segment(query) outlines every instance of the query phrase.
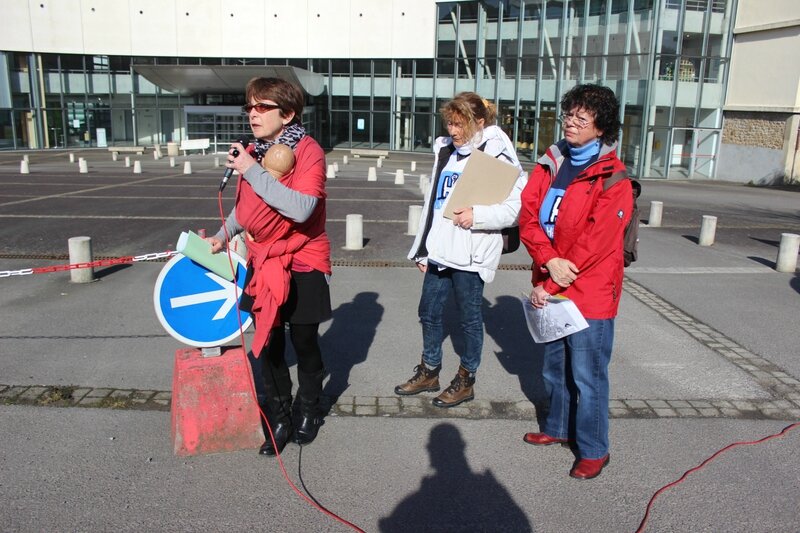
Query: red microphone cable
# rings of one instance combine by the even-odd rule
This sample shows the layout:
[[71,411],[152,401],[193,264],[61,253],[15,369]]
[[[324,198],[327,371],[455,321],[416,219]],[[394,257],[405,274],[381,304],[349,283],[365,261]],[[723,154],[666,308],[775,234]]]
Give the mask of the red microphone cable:
[[787,426],[781,431],[758,440],[752,441],[742,441],[733,443],[719,450],[705,460],[699,465],[688,470],[678,479],[664,486],[654,493],[647,505],[645,514],[636,532],[637,533],[643,532],[650,513],[650,509],[656,498],[667,489],[680,483],[686,479],[688,475],[701,469],[717,457],[726,451],[735,447],[747,445],[753,445],[765,442],[769,440],[783,436],[790,431],[800,426],[800,421]]
[[[271,442],[276,452],[276,457],[283,477],[292,490],[311,506],[324,514],[359,533],[366,533],[361,528],[331,511],[299,490],[289,477],[281,457],[270,423],[258,401],[254,383],[251,378],[250,383],[251,394],[258,408],[261,417],[267,428]],[[234,267],[232,256],[228,253],[229,264],[234,277],[233,281],[235,297],[237,303],[236,310],[243,356],[247,364],[247,368],[252,368],[246,354],[244,334],[240,312],[238,306],[239,297],[236,276],[238,267]],[[222,203],[222,193],[221,189],[218,193],[218,205],[225,238],[224,250],[228,252],[230,242],[227,230]]]

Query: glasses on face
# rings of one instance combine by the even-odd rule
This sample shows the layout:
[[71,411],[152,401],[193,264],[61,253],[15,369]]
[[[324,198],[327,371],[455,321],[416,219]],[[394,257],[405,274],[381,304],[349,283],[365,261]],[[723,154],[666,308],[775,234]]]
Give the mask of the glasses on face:
[[559,115],[560,120],[566,125],[568,122],[579,129],[583,129],[589,126],[592,122],[592,120],[588,120],[571,113],[563,113]]
[[254,108],[259,114],[263,114],[269,111],[276,109],[280,109],[282,107],[275,104],[259,103],[254,104],[249,104],[242,106],[242,111],[249,114]]

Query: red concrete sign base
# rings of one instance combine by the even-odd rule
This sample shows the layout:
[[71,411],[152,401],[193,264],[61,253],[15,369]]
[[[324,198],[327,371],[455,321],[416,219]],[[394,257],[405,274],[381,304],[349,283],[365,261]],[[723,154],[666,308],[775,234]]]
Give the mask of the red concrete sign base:
[[258,408],[252,392],[252,373],[241,347],[223,348],[222,355],[215,357],[203,357],[200,349],[191,348],[176,350],[174,368],[171,412],[174,453],[180,456],[258,448],[265,441]]

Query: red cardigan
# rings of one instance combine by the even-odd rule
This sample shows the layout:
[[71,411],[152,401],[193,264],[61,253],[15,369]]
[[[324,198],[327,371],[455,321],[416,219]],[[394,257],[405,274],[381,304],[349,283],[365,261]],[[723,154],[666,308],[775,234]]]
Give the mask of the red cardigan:
[[[632,212],[633,204],[630,180],[621,180],[604,192],[602,181],[616,171],[625,170],[625,166],[616,155],[616,146],[603,145],[598,159],[579,174],[567,188],[559,208],[554,230],[554,238],[551,242],[540,225],[539,214],[541,205],[567,152],[566,144],[563,140],[556,145],[551,146],[535,167],[521,196],[522,204],[519,221],[521,238],[533,260],[532,282],[534,286],[541,285],[550,295],[560,294],[573,300],[586,319],[613,319],[617,313],[622,290],[623,270],[623,234]],[[576,280],[565,290],[551,279],[544,265],[555,256],[573,261],[579,270]]]
[[254,298],[253,313],[257,324],[252,347],[253,352],[257,357],[268,341],[271,328],[280,324],[279,308],[288,298],[292,264],[295,260],[327,274],[331,274],[330,243],[325,230],[326,211],[325,206],[326,164],[323,150],[311,137],[305,136],[294,149],[295,167],[280,179],[281,183],[299,192],[317,197],[319,201],[309,219],[299,224],[284,217],[261,199],[253,190],[249,183],[240,176],[237,188],[236,214],[239,224],[252,235],[254,240],[247,243],[248,259],[254,270],[254,274],[245,291]]

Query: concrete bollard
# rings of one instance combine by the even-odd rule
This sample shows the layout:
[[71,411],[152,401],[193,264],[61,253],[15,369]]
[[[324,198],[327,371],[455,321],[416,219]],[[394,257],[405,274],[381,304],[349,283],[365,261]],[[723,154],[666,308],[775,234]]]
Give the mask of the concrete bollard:
[[86,160],[84,158],[80,158],[79,161],[79,173],[88,173],[88,164]]
[[339,172],[339,163],[338,161],[334,161],[333,164],[333,171],[335,172]]
[[717,219],[715,216],[703,215],[698,244],[701,246],[710,246],[714,244]]
[[332,179],[336,177],[335,173],[335,169],[333,164],[328,164],[327,167],[326,178],[328,179]]
[[648,227],[661,227],[662,220],[663,202],[659,201],[651,201],[650,212],[648,222]]
[[415,172],[416,170],[416,161],[412,161],[411,164],[411,169],[410,167],[411,172]]
[[69,159],[70,163],[74,163],[75,161],[75,154],[73,153],[69,153]]
[[422,206],[418,205],[409,206],[408,219],[407,235],[415,236],[417,234],[422,211]]
[[154,160],[159,160],[160,156],[159,152],[155,150],[154,149],[153,154]]
[[800,252],[800,234],[782,233],[775,267],[777,272],[793,273],[796,271],[798,259],[798,252]]
[[363,216],[360,214],[348,214],[346,217],[346,243],[344,248],[347,250],[358,250],[363,249]]
[[344,155],[343,158],[343,164],[346,165],[348,164],[348,156]]
[[118,159],[119,153],[115,151],[116,152],[112,152],[112,161],[116,162]]
[[404,184],[404,173],[403,169],[397,169],[396,172],[395,179],[394,183],[397,185],[401,185]]
[[20,173],[23,174],[30,174],[29,163],[29,162],[23,159],[21,162],[20,167]]
[[141,162],[139,160],[135,160],[137,161],[134,161],[133,169],[133,173],[136,174],[141,174],[142,172]]
[[220,159],[219,157],[215,157],[214,160],[214,168],[219,168],[220,166]]
[[170,167],[174,168],[176,165],[176,160],[174,156],[170,156],[169,159],[169,161]]
[[125,165],[123,165],[127,168],[129,168],[131,165],[130,157],[128,156],[126,156],[124,161]]
[[419,185],[420,191],[424,192],[427,187],[426,188],[427,182],[427,174],[420,174],[419,177]]
[[28,153],[23,156],[23,162],[24,160],[27,164],[28,163],[30,162]]
[[381,157],[380,156],[377,160],[376,164],[377,168],[382,168],[383,158]]
[[370,167],[368,171],[368,181],[377,181],[377,177],[376,168],[374,167]]
[[[91,238],[87,236],[71,237],[68,240],[69,260],[70,264],[89,263],[93,261],[92,254]],[[94,280],[94,274],[92,266],[85,268],[79,268],[70,270],[70,278],[72,283],[86,283]]]
[[184,164],[183,174],[188,175],[192,174],[191,162],[187,161]]

